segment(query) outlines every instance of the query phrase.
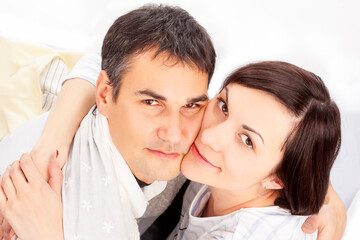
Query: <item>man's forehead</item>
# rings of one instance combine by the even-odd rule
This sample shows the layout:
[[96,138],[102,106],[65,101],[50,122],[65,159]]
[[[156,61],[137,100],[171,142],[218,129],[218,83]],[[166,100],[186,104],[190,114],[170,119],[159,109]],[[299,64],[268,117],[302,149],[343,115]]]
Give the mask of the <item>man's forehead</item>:
[[175,54],[171,53],[167,51],[159,51],[158,47],[150,47],[143,49],[140,51],[135,52],[129,59],[128,62],[128,67],[131,67],[131,65],[140,61],[146,61],[159,63],[165,68],[169,68],[179,66],[185,67],[191,69],[196,72],[200,72],[206,75],[208,75],[208,73],[203,71],[193,62],[189,59],[181,59]]

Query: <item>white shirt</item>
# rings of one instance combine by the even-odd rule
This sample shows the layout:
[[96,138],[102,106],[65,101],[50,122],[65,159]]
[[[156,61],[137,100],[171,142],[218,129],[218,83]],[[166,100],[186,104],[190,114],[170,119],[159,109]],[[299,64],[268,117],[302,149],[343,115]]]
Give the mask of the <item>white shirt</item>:
[[291,239],[295,240],[304,239],[316,239],[317,234],[306,234],[302,232],[301,227],[308,216],[291,215],[289,211],[276,206],[259,208],[245,208],[223,216],[209,217],[201,217],[210,196],[210,189],[205,185],[192,182],[187,189],[183,202],[182,216],[178,225],[167,239],[255,239],[260,240],[271,239]]

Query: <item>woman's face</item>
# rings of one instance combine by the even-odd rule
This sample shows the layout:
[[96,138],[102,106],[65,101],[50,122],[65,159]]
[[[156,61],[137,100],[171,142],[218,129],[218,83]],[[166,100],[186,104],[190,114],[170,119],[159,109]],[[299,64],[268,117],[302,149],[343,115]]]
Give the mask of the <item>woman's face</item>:
[[190,150],[182,161],[181,170],[187,178],[218,188],[234,191],[241,191],[251,189],[258,191],[263,188],[264,182],[270,179],[275,168],[280,162],[283,156],[282,147],[294,124],[294,115],[273,96],[268,93],[259,90],[247,88],[241,85],[232,83],[225,88],[218,96],[210,101],[205,112],[200,132]]

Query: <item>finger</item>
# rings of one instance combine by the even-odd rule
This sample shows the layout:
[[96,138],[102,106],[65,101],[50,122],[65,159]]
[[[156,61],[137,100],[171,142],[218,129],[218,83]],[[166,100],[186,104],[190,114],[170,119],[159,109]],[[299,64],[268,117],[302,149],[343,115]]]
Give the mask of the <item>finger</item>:
[[[1,185],[0,187],[0,211],[1,209],[0,214],[0,231],[1,229],[1,225],[4,220],[5,219],[3,214],[2,213],[2,209],[1,205],[2,206],[1,202],[1,198],[4,198],[6,202],[6,197],[4,193],[3,192]],[[2,178],[0,174],[0,184],[1,182],[1,178]]]
[[[4,218],[1,212],[0,214],[0,239],[2,239],[4,235],[3,232],[3,230],[1,226],[3,221],[4,221]],[[1,183],[1,178],[0,181]]]
[[20,160],[20,167],[22,170],[26,178],[29,183],[38,183],[42,181],[43,181],[43,179],[40,174],[31,157],[30,154],[23,154]]
[[57,159],[53,159],[50,163],[49,168],[49,184],[52,189],[59,195],[57,196],[61,196],[61,191],[63,179],[63,174],[59,166]]
[[1,215],[3,218],[3,210],[5,207],[7,202],[7,198],[5,193],[1,185],[2,185],[2,176],[0,176],[0,184],[1,182],[0,189],[0,209],[2,214]]
[[16,240],[18,238],[14,230],[13,231],[12,227],[9,235],[12,240]]
[[2,226],[1,226],[3,230],[3,232],[5,236],[9,236],[9,238],[11,238],[10,233],[12,228],[6,219],[4,219],[3,223],[2,221]]
[[17,191],[23,189],[25,186],[26,188],[27,181],[23,173],[23,172],[20,167],[20,163],[19,161],[15,161],[12,165],[10,172],[10,176],[15,187]]
[[9,240],[9,236],[5,233],[4,234],[3,240]]
[[5,235],[5,240],[12,240],[8,234],[7,233],[3,234]]
[[13,199],[16,195],[16,191],[12,181],[9,174],[11,167],[9,166],[5,172],[2,178],[2,182],[1,184],[5,194],[8,200],[9,199]]

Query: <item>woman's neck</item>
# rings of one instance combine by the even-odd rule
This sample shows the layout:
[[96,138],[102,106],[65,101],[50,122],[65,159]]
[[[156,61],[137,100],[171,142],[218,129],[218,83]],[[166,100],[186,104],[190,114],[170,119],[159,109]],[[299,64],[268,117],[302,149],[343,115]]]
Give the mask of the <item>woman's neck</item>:
[[275,190],[267,190],[260,196],[258,192],[254,193],[254,191],[248,191],[236,192],[210,187],[211,193],[209,200],[206,206],[202,215],[203,217],[222,216],[241,209],[244,208],[265,207],[274,206],[274,201],[278,196],[278,192]]

